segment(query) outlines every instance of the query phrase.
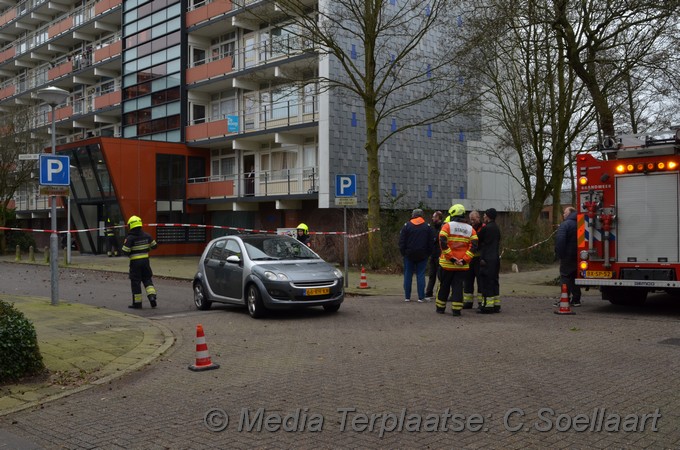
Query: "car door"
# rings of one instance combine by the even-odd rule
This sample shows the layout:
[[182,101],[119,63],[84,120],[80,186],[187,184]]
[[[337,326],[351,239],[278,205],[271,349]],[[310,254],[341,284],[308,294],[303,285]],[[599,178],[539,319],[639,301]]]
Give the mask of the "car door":
[[[228,239],[225,246],[225,263],[221,266],[220,275],[224,284],[224,296],[234,299],[243,299],[243,253],[238,241],[235,239]],[[230,256],[237,256],[241,262],[237,263],[230,262],[226,262],[226,259]]]
[[222,269],[223,264],[226,259],[225,250],[226,240],[217,240],[209,250],[203,263],[204,265],[204,273],[209,288],[211,292],[217,295],[223,296],[225,291],[223,278],[220,273]]

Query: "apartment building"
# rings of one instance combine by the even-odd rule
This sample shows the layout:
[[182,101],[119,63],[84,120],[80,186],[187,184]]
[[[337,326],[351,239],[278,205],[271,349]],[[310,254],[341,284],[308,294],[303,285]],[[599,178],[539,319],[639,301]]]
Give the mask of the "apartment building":
[[[56,122],[57,153],[71,156],[71,199],[59,199],[60,230],[65,228],[67,209],[77,233],[77,242],[83,252],[102,253],[104,241],[100,227],[108,217],[120,224],[132,214],[140,215],[146,223],[211,225],[272,230],[305,221],[317,230],[340,231],[335,196],[336,174],[357,174],[357,208],[367,208],[366,161],[362,106],[344,92],[319,89],[318,76],[343,76],[336,60],[321,56],[287,23],[277,17],[275,1],[255,0],[239,6],[228,0],[137,0],[61,1],[29,0],[5,5],[0,14],[0,110],[28,107],[33,109],[31,129],[49,147],[51,120]],[[453,200],[475,205],[468,191],[468,141],[482,139],[460,127],[433,125],[407,131],[386,143],[380,155],[381,185],[385,205],[410,209],[420,204],[430,208],[448,208]],[[161,245],[160,254],[197,254],[213,233],[209,227],[160,226],[150,230]],[[16,197],[17,216],[33,227],[47,224],[50,200],[39,195],[37,186],[26,186]],[[51,85],[69,91],[69,97],[51,113],[50,107],[39,100],[38,91]],[[347,42],[348,47],[360,46],[360,42]],[[397,127],[396,119],[384,126]]]

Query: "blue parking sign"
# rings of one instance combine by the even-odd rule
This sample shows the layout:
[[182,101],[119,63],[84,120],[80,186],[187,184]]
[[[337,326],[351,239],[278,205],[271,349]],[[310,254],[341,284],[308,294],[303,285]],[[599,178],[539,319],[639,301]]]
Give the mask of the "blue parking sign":
[[45,186],[70,186],[70,157],[66,155],[40,154],[40,177],[39,184]]
[[336,175],[336,197],[356,197],[356,174],[349,174],[347,175]]

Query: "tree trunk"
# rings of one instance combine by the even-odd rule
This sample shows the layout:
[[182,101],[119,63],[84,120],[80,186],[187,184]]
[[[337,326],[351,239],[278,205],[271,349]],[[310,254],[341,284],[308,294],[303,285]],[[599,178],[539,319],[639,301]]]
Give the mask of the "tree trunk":
[[366,118],[366,141],[365,148],[367,155],[368,195],[368,213],[367,217],[369,252],[369,263],[372,268],[382,267],[384,261],[381,231],[371,231],[380,228],[380,175],[378,153],[378,145],[377,124],[375,118],[375,107],[371,105],[365,104]]

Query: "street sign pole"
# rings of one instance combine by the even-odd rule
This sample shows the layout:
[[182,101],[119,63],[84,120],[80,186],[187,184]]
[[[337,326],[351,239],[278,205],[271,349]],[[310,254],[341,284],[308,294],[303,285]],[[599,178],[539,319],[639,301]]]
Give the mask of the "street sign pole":
[[343,236],[344,254],[344,260],[345,282],[345,288],[349,287],[348,274],[348,247],[347,224],[347,207],[345,206],[343,207],[344,217],[344,232]]

